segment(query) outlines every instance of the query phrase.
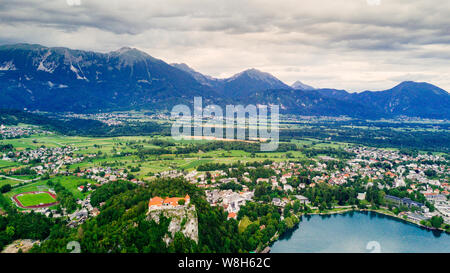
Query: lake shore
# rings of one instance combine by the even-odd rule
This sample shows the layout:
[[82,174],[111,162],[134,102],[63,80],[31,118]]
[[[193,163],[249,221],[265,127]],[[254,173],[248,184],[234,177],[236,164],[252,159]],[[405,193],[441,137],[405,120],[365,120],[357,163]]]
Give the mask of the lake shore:
[[448,233],[428,228],[392,215],[383,211],[355,209],[355,210],[348,208],[337,211],[327,212],[313,212],[309,214],[302,214],[305,216],[299,226],[288,231],[279,236],[278,240],[270,244],[271,253],[366,253],[368,249],[368,242],[376,241],[382,244],[384,253],[407,253],[411,252],[422,253],[448,252],[449,243],[450,237]]
[[[323,216],[330,215],[343,214],[351,212],[373,212],[382,215],[390,217],[400,220],[403,222],[412,224],[418,227],[433,231],[440,231],[447,234],[450,234],[449,232],[441,228],[438,229],[420,224],[420,223],[406,219],[391,212],[386,209],[380,209],[376,210],[372,209],[345,208],[337,208],[332,210],[323,212],[319,212],[301,213],[297,215],[298,217],[310,215],[325,215]],[[270,240],[266,246],[270,248],[277,241],[278,241],[281,236],[277,234]],[[296,226],[291,229],[296,230],[302,222],[300,221]]]
[[401,220],[405,222],[413,224],[419,227],[421,227],[430,230],[437,230],[450,234],[449,232],[442,228],[438,228],[430,227],[423,225],[418,222],[403,218],[403,217],[395,214],[387,210],[387,208],[383,209],[374,210],[374,209],[343,208],[341,209],[333,209],[332,211],[322,212],[315,212],[303,214],[300,216],[307,215],[326,215],[341,214],[354,211],[355,212],[373,212],[387,216],[393,217],[393,218]]

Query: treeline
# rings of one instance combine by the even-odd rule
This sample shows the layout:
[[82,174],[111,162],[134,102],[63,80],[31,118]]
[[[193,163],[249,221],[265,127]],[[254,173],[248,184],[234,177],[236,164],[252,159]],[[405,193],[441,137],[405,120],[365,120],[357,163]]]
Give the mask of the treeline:
[[305,154],[308,158],[310,158],[315,157],[319,155],[324,155],[332,157],[335,157],[339,159],[349,159],[354,157],[355,155],[354,153],[348,152],[342,149],[328,148],[299,148],[298,150]]
[[0,193],[5,193],[9,192],[12,188],[13,187],[9,184],[5,184],[1,186],[0,189]]
[[166,134],[170,133],[170,128],[159,124],[155,122],[130,122],[116,126],[110,126],[97,120],[81,119],[65,119],[63,120],[56,117],[48,117],[38,114],[31,113],[18,110],[0,109],[0,124],[11,125],[17,125],[20,123],[30,124],[40,126],[44,129],[50,131],[54,131],[64,135],[75,136],[80,136],[103,137],[108,136],[112,137],[117,136],[127,136],[159,134]]
[[119,182],[108,183],[100,187],[91,194],[91,204],[95,207],[99,206],[99,204],[109,199],[113,196],[124,192],[136,188],[136,185],[130,182],[126,181],[117,181]]
[[[47,238],[53,225],[52,219],[48,218],[42,214],[32,212],[28,213],[20,213],[10,208],[6,217],[0,216],[0,250],[15,240],[20,239],[24,239],[43,240]],[[1,199],[4,196],[1,196],[0,203],[4,203]]]
[[7,212],[13,211],[14,209],[14,208],[4,195],[0,194],[0,208],[2,208]]
[[336,186],[332,186],[324,183],[320,183],[313,187],[309,187],[303,190],[301,193],[310,200],[312,205],[317,207],[321,210],[331,209],[336,205],[342,206],[347,205],[358,205],[357,192],[353,187]]
[[[212,141],[214,142],[209,142],[198,144],[189,145],[185,147],[177,147],[174,153],[179,154],[183,154],[196,153],[200,151],[206,152],[210,151],[221,150],[229,151],[234,150],[240,150],[251,153],[257,153],[261,152],[261,143],[251,143],[239,141],[232,142],[228,141]],[[298,148],[295,144],[289,143],[280,143],[278,148],[275,152],[281,152],[294,151]]]
[[47,184],[55,190],[57,197],[57,202],[58,200],[60,206],[67,209],[67,212],[70,213],[74,211],[77,207],[76,199],[70,191],[68,190],[58,182],[55,184],[51,180],[47,181]]
[[14,148],[12,144],[0,144],[0,152],[4,153],[7,152],[12,151]]
[[224,183],[219,186],[220,189],[223,190],[242,191],[241,190],[243,189],[242,185],[234,182],[227,182],[229,183]]
[[[166,145],[162,146],[166,148],[146,148],[138,147],[138,151],[134,153],[140,158],[143,159],[148,155],[176,154],[176,155],[187,154],[202,152],[206,152],[220,150],[228,151],[235,150],[242,150],[251,153],[257,153],[261,152],[260,147],[260,143],[235,142],[217,141],[210,142],[198,144],[190,144],[186,146],[178,146],[174,148],[168,148],[175,145]],[[297,145],[290,143],[280,143],[278,148],[275,152],[280,152],[293,151],[297,150]]]
[[[175,143],[170,141],[159,139],[152,139],[147,142],[148,143],[157,146],[162,147],[166,147],[175,146]],[[144,139],[143,141],[145,141]]]
[[335,123],[328,123],[323,125],[326,129],[316,124],[312,127],[298,129],[280,130],[280,141],[289,141],[293,139],[315,138],[316,139],[330,139],[330,141],[353,143],[382,148],[383,147],[392,147],[402,149],[402,148],[420,150],[431,151],[450,152],[450,134],[446,131],[401,130],[394,129],[394,124],[380,128],[372,127],[380,124],[373,125],[366,129],[358,127],[344,127],[343,124],[337,122]]
[[253,203],[249,203],[240,208],[238,215],[238,221],[242,220],[244,217],[248,217],[251,223],[246,227],[242,234],[242,236],[247,239],[244,242],[246,248],[254,250],[258,248],[262,249],[264,245],[268,243],[277,232],[280,234],[284,233],[287,229],[286,222],[281,220],[281,216],[277,207],[267,204]]
[[273,163],[273,162],[274,161],[266,159],[268,160],[260,161],[248,162],[244,163],[238,162],[229,164],[221,163],[208,163],[202,164],[197,167],[197,171],[206,171],[223,170],[223,171],[227,170],[231,168],[250,167],[261,167],[265,165],[269,165]]

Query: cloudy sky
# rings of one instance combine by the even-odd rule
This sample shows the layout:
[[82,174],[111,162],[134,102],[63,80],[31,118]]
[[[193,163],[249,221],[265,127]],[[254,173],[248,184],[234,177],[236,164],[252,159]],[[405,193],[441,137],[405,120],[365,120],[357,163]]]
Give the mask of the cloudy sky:
[[446,0],[253,0],[31,0],[0,0],[0,44],[23,42],[105,52],[128,46],[135,47],[167,62],[184,62],[202,73],[221,78],[230,76],[245,69],[256,68],[270,73],[289,84],[297,80],[316,87],[333,87],[354,91],[387,89],[404,80],[427,81],[450,91],[450,4]]

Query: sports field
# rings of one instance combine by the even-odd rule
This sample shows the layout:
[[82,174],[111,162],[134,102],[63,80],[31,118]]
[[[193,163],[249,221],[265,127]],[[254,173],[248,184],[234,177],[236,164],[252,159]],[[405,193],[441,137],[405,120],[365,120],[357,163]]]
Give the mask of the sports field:
[[27,208],[30,207],[43,207],[52,204],[56,203],[56,197],[51,194],[47,192],[31,192],[29,193],[25,193],[17,195],[13,198],[17,201],[18,201],[19,206]]

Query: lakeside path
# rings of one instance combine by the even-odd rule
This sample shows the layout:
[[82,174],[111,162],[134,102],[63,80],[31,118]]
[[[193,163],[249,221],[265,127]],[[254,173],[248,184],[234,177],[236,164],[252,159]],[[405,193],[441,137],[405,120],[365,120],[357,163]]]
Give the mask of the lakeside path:
[[34,178],[35,179],[25,180],[21,179],[12,177],[9,177],[4,175],[0,175],[0,177],[2,177],[8,179],[17,181],[22,182],[28,183],[31,182],[36,181],[40,179],[40,177]]

